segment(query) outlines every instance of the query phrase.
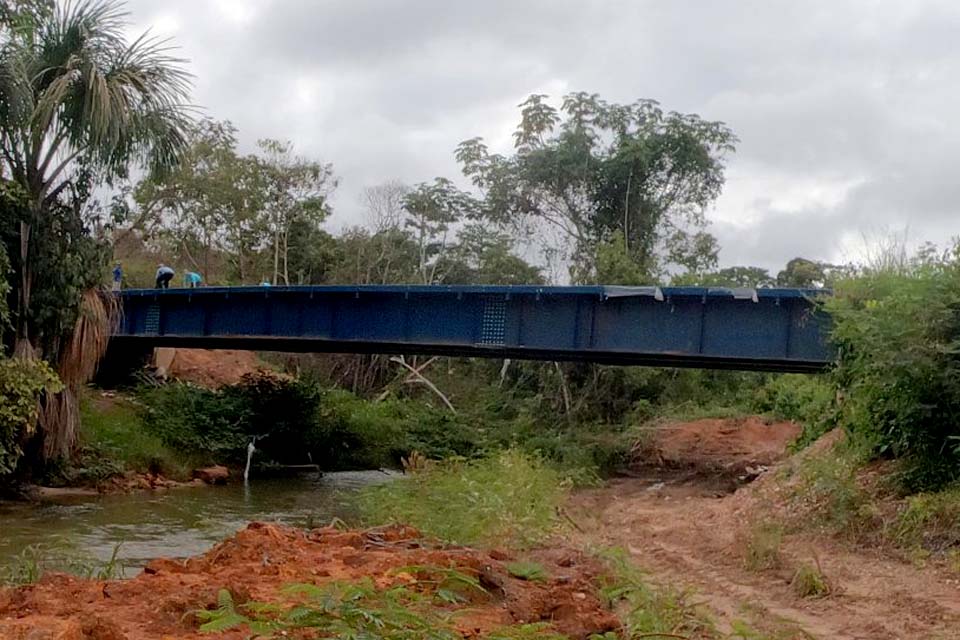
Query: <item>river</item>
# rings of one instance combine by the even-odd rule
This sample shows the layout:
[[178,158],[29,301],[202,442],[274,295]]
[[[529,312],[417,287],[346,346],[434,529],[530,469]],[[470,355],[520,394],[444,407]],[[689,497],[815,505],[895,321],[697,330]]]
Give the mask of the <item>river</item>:
[[36,503],[0,503],[0,567],[9,566],[28,548],[38,549],[56,566],[57,559],[97,565],[108,561],[115,549],[128,577],[152,558],[192,556],[201,553],[254,520],[283,523],[295,526],[322,526],[337,518],[354,522],[356,513],[351,504],[351,495],[362,487],[390,480],[397,473],[380,471],[331,472],[322,476],[310,474],[292,478],[251,479],[249,486],[239,482],[222,486],[192,486],[147,493],[129,493],[67,499]]

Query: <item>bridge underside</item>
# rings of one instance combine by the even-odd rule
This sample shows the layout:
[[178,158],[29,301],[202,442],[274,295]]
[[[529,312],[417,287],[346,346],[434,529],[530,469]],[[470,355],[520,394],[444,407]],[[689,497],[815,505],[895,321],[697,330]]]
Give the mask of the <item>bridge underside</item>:
[[829,321],[811,300],[818,292],[789,289],[740,290],[699,288],[430,286],[336,286],[328,287],[262,287],[150,290],[132,290],[122,293],[124,318],[113,340],[112,349],[155,346],[313,352],[409,354],[597,362],[607,364],[804,372],[821,371],[832,360],[825,339]]

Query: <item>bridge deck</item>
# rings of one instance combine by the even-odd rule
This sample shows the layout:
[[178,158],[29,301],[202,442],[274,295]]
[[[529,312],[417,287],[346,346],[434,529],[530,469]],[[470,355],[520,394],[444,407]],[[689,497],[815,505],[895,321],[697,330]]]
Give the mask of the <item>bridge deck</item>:
[[120,344],[270,350],[274,351],[423,354],[559,360],[581,360],[604,363],[794,371],[815,371],[824,368],[832,358],[825,338],[830,319],[812,302],[820,290],[782,289],[739,290],[689,287],[677,288],[593,286],[550,287],[528,286],[364,286],[250,287],[153,290],[128,290],[121,293],[124,316],[113,340]]

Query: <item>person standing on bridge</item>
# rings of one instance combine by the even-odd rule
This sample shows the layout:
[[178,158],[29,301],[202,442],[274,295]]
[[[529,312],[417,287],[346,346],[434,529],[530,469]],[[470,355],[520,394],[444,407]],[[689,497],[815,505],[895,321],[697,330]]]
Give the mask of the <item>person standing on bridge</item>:
[[160,262],[156,274],[156,287],[159,288],[165,289],[169,288],[169,284],[175,274],[174,270],[168,266]]
[[199,273],[192,271],[187,271],[184,276],[184,285],[190,288],[198,288],[202,283],[202,277]]
[[122,282],[122,275],[123,275],[121,262],[117,261],[112,271],[112,290],[117,291],[121,290]]

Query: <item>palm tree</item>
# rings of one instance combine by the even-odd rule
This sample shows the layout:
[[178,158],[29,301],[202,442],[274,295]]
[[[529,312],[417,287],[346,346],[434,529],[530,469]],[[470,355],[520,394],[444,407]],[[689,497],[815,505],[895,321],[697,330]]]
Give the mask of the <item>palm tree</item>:
[[[79,217],[78,193],[87,192],[99,183],[123,176],[134,166],[150,172],[162,172],[178,162],[185,147],[192,111],[187,102],[191,79],[179,59],[172,56],[169,43],[146,34],[128,43],[124,36],[128,16],[122,5],[112,0],[21,0],[15,4],[17,11],[0,11],[0,182],[15,186],[24,204],[17,218],[19,247],[12,247],[19,264],[16,291],[14,355],[23,358],[45,357],[58,363],[63,379],[76,379],[69,372],[90,369],[67,361],[69,357],[83,357],[75,337],[55,340],[55,344],[74,344],[60,353],[44,353],[30,324],[36,310],[31,307],[39,250],[57,239],[41,234],[63,210]],[[65,396],[45,400],[44,457],[66,454],[76,440],[76,399],[68,389]],[[80,309],[81,300],[92,300],[78,292],[62,292],[63,308]],[[92,341],[102,347],[105,341]]]
[[31,274],[29,267],[32,220],[44,215],[68,187],[80,167],[104,180],[124,174],[134,162],[151,171],[161,171],[176,163],[185,146],[191,111],[187,104],[190,77],[178,59],[171,56],[168,43],[145,34],[128,44],[123,35],[127,14],[119,3],[109,0],[56,3],[32,14],[30,18],[3,30],[0,52],[0,153],[4,162],[4,176],[19,185],[26,195],[30,215],[20,223],[21,276],[15,354],[30,356],[33,350],[26,321],[30,312]]

